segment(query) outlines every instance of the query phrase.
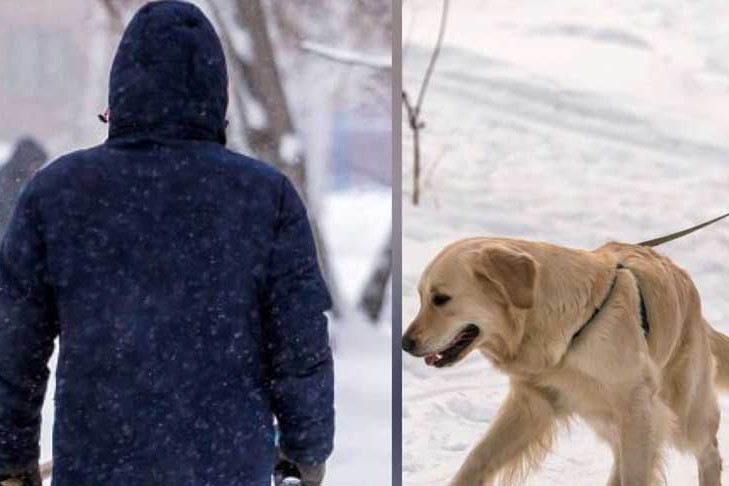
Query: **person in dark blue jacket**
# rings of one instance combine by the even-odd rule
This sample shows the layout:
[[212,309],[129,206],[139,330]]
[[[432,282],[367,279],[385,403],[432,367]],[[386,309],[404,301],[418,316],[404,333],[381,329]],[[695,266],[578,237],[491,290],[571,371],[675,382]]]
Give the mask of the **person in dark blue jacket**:
[[319,484],[333,442],[333,366],[324,311],[330,307],[330,298],[318,266],[316,251],[305,208],[290,181],[271,166],[224,149],[228,85],[224,55],[213,26],[196,7],[184,2],[164,1],[146,4],[133,18],[122,39],[111,70],[109,136],[105,144],[61,157],[36,174],[21,193],[0,252],[0,479],[17,478],[29,485],[38,485],[40,413],[49,372],[47,362],[59,337],[53,444],[53,486],[269,486],[275,461],[273,417],[279,422],[282,452],[304,471],[305,484]]

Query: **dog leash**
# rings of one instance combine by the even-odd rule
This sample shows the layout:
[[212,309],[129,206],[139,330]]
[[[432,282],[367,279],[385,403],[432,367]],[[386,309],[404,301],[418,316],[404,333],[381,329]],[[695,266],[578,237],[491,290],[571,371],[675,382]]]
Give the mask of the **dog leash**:
[[660,245],[680,238],[719,221],[725,218],[729,217],[729,213],[726,213],[718,217],[702,223],[680,231],[656,238],[638,243],[639,246],[655,247]]

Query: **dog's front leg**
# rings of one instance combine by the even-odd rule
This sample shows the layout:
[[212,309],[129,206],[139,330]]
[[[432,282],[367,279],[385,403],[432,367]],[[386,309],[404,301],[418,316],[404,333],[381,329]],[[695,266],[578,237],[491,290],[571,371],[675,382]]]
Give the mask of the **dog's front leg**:
[[538,391],[520,385],[516,386],[512,385],[512,389],[486,434],[469,454],[449,486],[490,486],[496,477],[502,471],[507,475],[513,475],[528,469],[541,461],[548,451],[552,441],[557,417],[554,406],[547,397]]

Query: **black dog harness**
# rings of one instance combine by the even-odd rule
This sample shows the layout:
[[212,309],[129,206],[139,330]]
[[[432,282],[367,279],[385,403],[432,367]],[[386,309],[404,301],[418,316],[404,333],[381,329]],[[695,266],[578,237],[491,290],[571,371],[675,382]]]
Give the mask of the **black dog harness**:
[[[614,290],[618,276],[617,271],[621,269],[631,270],[619,263],[616,268],[616,272],[611,284],[610,289],[600,305],[595,310],[591,317],[573,334],[571,341],[572,343],[592,321],[593,322],[610,298]],[[648,336],[650,329],[645,302],[639,284],[638,286],[640,304],[641,320],[641,325],[645,337]]]

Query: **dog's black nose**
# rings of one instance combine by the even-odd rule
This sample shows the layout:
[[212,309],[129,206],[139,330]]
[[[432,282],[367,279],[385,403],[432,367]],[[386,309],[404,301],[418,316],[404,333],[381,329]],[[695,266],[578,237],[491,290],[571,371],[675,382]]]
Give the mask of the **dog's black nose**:
[[410,352],[414,349],[416,344],[414,339],[410,338],[410,337],[406,335],[402,337],[402,349],[406,352]]

